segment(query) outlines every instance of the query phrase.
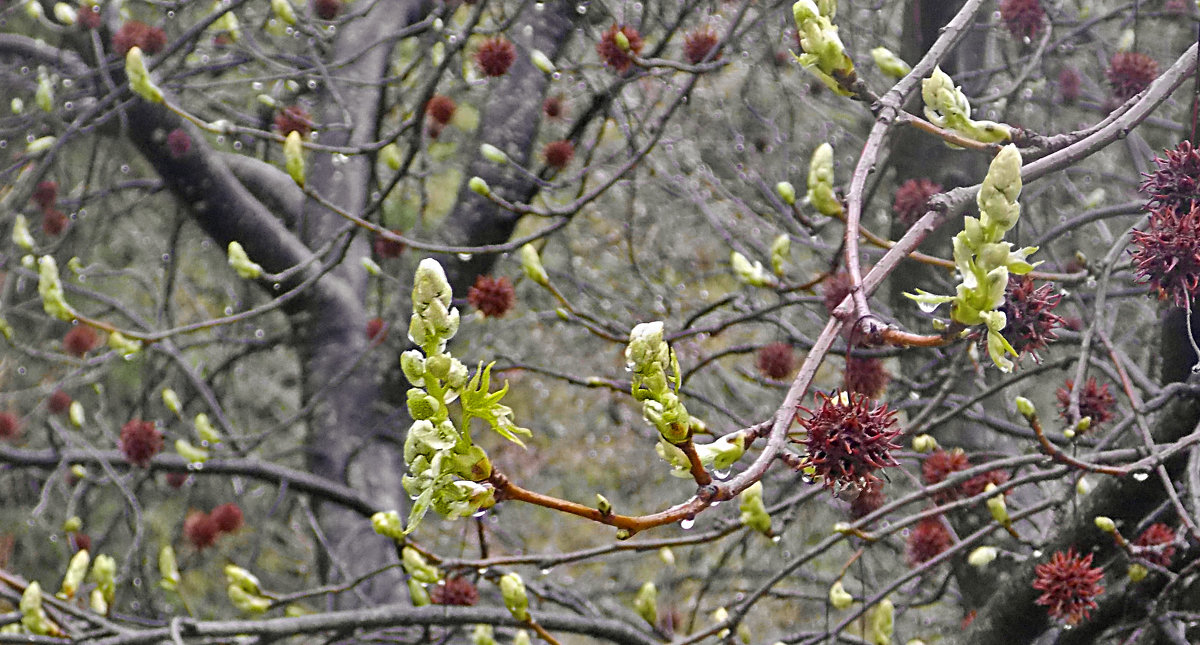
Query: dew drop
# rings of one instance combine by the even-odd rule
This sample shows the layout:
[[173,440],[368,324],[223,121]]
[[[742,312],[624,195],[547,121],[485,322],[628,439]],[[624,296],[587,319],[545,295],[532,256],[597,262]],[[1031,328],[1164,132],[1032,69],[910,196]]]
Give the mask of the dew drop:
[[544,576],[548,575],[551,573],[552,569],[547,567],[548,568],[544,568],[540,569],[540,574]]
[[1149,474],[1144,472],[1137,472],[1132,475],[1133,479],[1139,482],[1144,482],[1149,478]]
[[[728,478],[730,474],[730,469],[723,470],[715,470],[713,474],[717,480],[723,480]],[[712,506],[716,506],[718,502],[714,502]]]
[[771,538],[772,542],[777,544],[777,543],[781,542],[781,536],[777,535]]
[[918,308],[923,312],[929,314],[933,313],[938,308],[939,304],[935,303],[923,302],[918,302]]
[[691,529],[695,523],[694,519],[689,518],[681,521],[680,525],[682,529],[687,530]]

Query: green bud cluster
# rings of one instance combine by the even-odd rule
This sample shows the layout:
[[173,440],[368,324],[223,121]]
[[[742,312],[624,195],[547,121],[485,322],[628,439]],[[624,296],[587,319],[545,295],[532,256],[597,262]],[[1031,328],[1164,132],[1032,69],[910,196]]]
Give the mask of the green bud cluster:
[[63,599],[70,599],[74,597],[87,572],[90,561],[90,557],[87,550],[80,550],[70,560],[61,585],[61,589],[57,596]]
[[1004,146],[992,161],[977,198],[981,217],[964,217],[964,229],[953,238],[953,255],[961,280],[954,296],[940,296],[917,289],[917,294],[904,294],[931,311],[942,303],[952,303],[951,320],[966,326],[985,324],[988,330],[987,345],[989,356],[1002,371],[1012,371],[1013,363],[1006,356],[1018,354],[1001,334],[1007,323],[1005,314],[998,309],[1004,304],[1009,275],[1024,275],[1035,267],[1026,260],[1038,247],[1027,247],[1014,251],[1011,243],[1003,241],[1004,234],[1016,225],[1021,210],[1017,200],[1023,187],[1020,173],[1022,158],[1015,145]]
[[[460,320],[459,311],[451,306],[452,292],[442,267],[433,259],[424,259],[416,270],[412,298],[413,308],[408,337],[421,349],[405,351],[401,357],[402,371],[413,386],[407,393],[408,410],[413,420],[404,443],[404,456],[410,472],[403,477],[403,486],[415,501],[404,534],[411,533],[431,507],[444,517],[455,518],[469,516],[495,503],[493,486],[485,481],[492,475],[491,463],[483,449],[472,442],[469,431],[471,418],[480,418],[504,438],[523,446],[520,436],[532,436],[529,430],[518,426],[512,421],[513,410],[500,402],[508,391],[508,385],[495,392],[490,392],[490,371],[495,363],[479,366],[472,377],[465,365],[446,351],[446,342],[456,334]],[[462,413],[457,423],[451,419],[449,405],[457,400]]]
[[631,393],[636,400],[643,403],[643,417],[655,426],[665,440],[672,444],[682,444],[690,437],[693,421],[678,395],[681,373],[676,354],[663,339],[663,323],[659,321],[638,324],[631,330],[629,343],[625,351],[627,366],[632,373]]
[[634,608],[638,615],[650,625],[657,626],[658,622],[657,591],[655,584],[651,581],[647,581],[639,590],[634,601]]
[[28,584],[21,597],[19,604],[19,609],[22,615],[21,624],[28,632],[37,635],[48,635],[54,631],[53,625],[48,618],[43,608],[43,597],[39,582],[33,581]]
[[799,0],[793,4],[793,15],[803,53],[796,57],[801,64],[832,90],[844,96],[848,96],[852,93],[846,88],[856,79],[853,62],[846,53],[837,28],[832,22],[836,12],[836,0]]
[[154,103],[161,103],[165,100],[161,90],[152,80],[146,67],[143,53],[141,49],[135,46],[127,52],[125,60],[125,73],[132,91],[145,100]]
[[954,85],[953,79],[936,66],[930,78],[922,80],[922,94],[926,118],[936,126],[953,131],[967,138],[984,143],[994,143],[1010,140],[1012,135],[1010,127],[1004,124],[985,120],[972,120],[970,102],[960,88]]
[[245,613],[250,614],[263,614],[271,607],[271,600],[263,596],[259,581],[256,576],[245,569],[232,564],[226,566],[224,571],[228,585],[227,594],[234,606]]
[[[720,471],[726,471],[744,455],[746,444],[746,438],[744,432],[735,432],[723,436],[712,442],[705,444],[693,444],[701,463],[705,468]],[[686,478],[690,477],[690,464],[684,452],[666,440],[665,436],[661,436],[656,448],[658,455],[673,466],[671,473],[675,477]],[[693,419],[693,425],[697,422]]]
[[771,287],[777,284],[776,278],[766,271],[761,262],[756,261],[752,263],[749,259],[739,252],[733,251],[731,255],[731,265],[735,275],[739,281],[750,286],[763,287]]
[[503,601],[506,607],[516,620],[527,621],[531,619],[528,610],[528,598],[525,586],[521,577],[514,571],[501,576],[499,583]]
[[814,151],[811,158],[807,180],[808,191],[806,197],[811,205],[824,215],[834,217],[839,216],[843,213],[844,209],[834,190],[834,171],[832,146],[826,142],[818,146]]
[[881,71],[889,76],[899,79],[905,76],[911,72],[911,66],[890,50],[884,47],[876,47],[870,51],[873,59],[877,66]]
[[771,535],[771,518],[766,510],[763,499],[763,487],[761,481],[757,481],[740,494],[739,499],[740,520],[743,525],[765,535]]
[[55,259],[50,255],[40,257],[38,262],[39,276],[38,291],[42,301],[44,311],[49,315],[62,320],[69,321],[74,320],[75,316],[66,303],[65,295]]
[[158,558],[158,565],[160,576],[160,587],[169,591],[176,591],[181,580],[181,575],[177,563],[175,551],[171,545],[167,544],[161,548]]

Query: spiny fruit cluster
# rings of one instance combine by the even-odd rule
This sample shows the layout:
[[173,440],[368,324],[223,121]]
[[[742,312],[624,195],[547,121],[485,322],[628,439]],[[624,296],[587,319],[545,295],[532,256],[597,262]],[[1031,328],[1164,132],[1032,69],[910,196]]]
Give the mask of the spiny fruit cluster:
[[1134,231],[1130,234],[1134,248],[1132,260],[1140,280],[1149,285],[1161,300],[1171,300],[1176,306],[1184,306],[1200,292],[1200,186],[1197,179],[1200,168],[1200,154],[1185,140],[1173,150],[1166,151],[1165,156],[1155,159],[1156,170],[1148,175],[1140,189],[1151,197],[1146,205],[1150,213],[1149,227]]

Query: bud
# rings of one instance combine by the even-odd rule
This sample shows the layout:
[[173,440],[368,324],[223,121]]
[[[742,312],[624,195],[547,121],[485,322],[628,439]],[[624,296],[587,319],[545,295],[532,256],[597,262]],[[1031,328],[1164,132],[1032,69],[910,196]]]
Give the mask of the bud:
[[24,105],[23,100],[19,98],[13,98],[10,102],[10,111],[15,115],[20,115],[24,110]]
[[551,74],[557,72],[554,64],[546,54],[539,50],[535,49],[531,51],[530,56],[531,61],[535,67],[544,73]]
[[386,145],[380,150],[379,157],[390,170],[395,171],[399,170],[402,165],[402,158],[399,147],[394,142]]
[[37,157],[49,150],[57,140],[55,136],[43,136],[28,143],[25,152],[26,156]]
[[410,577],[407,582],[407,584],[413,606],[418,607],[427,606],[432,604],[432,600],[428,591],[423,584],[415,579]]
[[45,112],[52,112],[54,108],[54,100],[53,85],[48,74],[46,74],[43,68],[39,68],[39,76],[37,89],[35,93],[35,104]]
[[177,563],[175,552],[169,544],[163,546],[158,557],[158,566],[161,578],[159,584],[163,589],[171,591],[176,591],[181,579]]
[[68,410],[68,417],[73,426],[81,428],[85,420],[85,412],[82,404],[78,401],[73,401]]
[[298,131],[293,130],[287,136],[284,143],[285,168],[289,175],[302,189],[305,185],[306,173],[306,165],[304,157],[302,138]]
[[241,587],[231,583],[227,588],[227,594],[232,604],[237,608],[247,614],[261,614],[266,612],[270,608],[271,600],[248,592]]
[[452,298],[452,291],[442,267],[437,261],[431,258],[425,258],[420,262],[414,277],[414,284],[412,298],[414,305],[414,311],[423,312],[435,300],[439,301],[446,307],[450,306]]
[[1063,435],[1067,440],[1073,440],[1076,435],[1074,429],[1067,428],[1069,429],[1064,430]]
[[888,49],[884,47],[878,47],[871,50],[870,52],[875,63],[884,74],[898,79],[903,77],[911,72],[911,67],[904,61]]
[[487,182],[478,176],[473,176],[468,183],[468,188],[472,191],[480,195],[485,197],[489,196],[491,192]]
[[639,590],[634,602],[634,607],[638,615],[651,625],[657,625],[658,616],[657,611],[657,590],[653,582],[647,581]]
[[883,599],[874,609],[869,619],[868,636],[868,641],[875,645],[891,645],[894,631],[894,605],[889,599]]
[[527,243],[521,247],[519,252],[522,269],[526,276],[531,280],[544,287],[549,286],[549,279],[541,261],[537,249],[531,244]]
[[509,161],[508,156],[500,149],[490,144],[485,143],[480,145],[479,149],[482,156],[490,162],[498,164],[504,164]]
[[606,516],[612,514],[612,505],[607,498],[597,492],[596,496],[597,500],[597,509],[601,514]]
[[230,564],[224,567],[224,572],[228,584],[238,587],[251,594],[260,594],[261,590],[260,583],[256,576],[245,569],[236,565]]
[[294,9],[288,0],[271,0],[271,6],[274,13],[278,19],[289,25],[295,25],[297,20]]
[[61,586],[59,597],[65,599],[69,599],[73,598],[83,580],[88,568],[90,561],[88,550],[80,550],[71,558]]
[[1091,426],[1092,422],[1092,418],[1089,416],[1085,416],[1080,418],[1076,424],[1074,429],[1076,433],[1083,433],[1089,430]]
[[1076,484],[1076,493],[1079,495],[1086,495],[1090,493],[1093,487],[1092,482],[1085,477],[1081,477]]
[[1033,403],[1027,398],[1019,395],[1015,400],[1016,406],[1020,414],[1028,420],[1033,420],[1037,415],[1036,409]]
[[622,52],[628,52],[630,48],[629,40],[622,30],[619,29],[614,32],[613,41]]
[[195,446],[185,439],[181,438],[176,440],[175,445],[176,452],[187,461],[193,464],[203,463],[209,459],[209,450]]
[[835,609],[842,610],[851,606],[854,601],[853,596],[844,589],[843,583],[839,580],[832,585],[829,591],[829,599],[830,603]]
[[97,588],[92,590],[89,596],[89,606],[92,611],[101,615],[107,615],[109,606],[103,592]]
[[785,266],[789,256],[790,250],[790,237],[785,232],[776,237],[772,243],[771,248],[771,264],[773,272],[778,276],[783,277]]
[[967,560],[970,565],[980,569],[987,567],[998,555],[998,548],[991,546],[981,546],[973,550],[968,556]]
[[46,255],[38,259],[39,280],[38,285],[38,292],[41,297],[44,311],[49,315],[62,320],[72,321],[75,317],[67,304],[55,260],[52,256]]
[[1136,583],[1145,579],[1149,575],[1149,570],[1144,565],[1137,563],[1131,563],[1127,570],[1127,575],[1130,581]]
[[231,241],[227,247],[228,261],[229,264],[242,279],[255,279],[261,276],[263,270],[260,265],[251,261],[240,243],[236,241]]
[[14,219],[14,222],[11,236],[12,242],[18,247],[26,251],[31,251],[35,243],[33,238],[29,231],[27,219],[22,215],[18,214]]
[[529,635],[527,631],[522,629],[517,631],[514,635],[512,642],[512,645],[532,645],[531,637]]
[[761,481],[757,481],[741,493],[739,500],[740,520],[743,525],[765,535],[771,535],[771,516],[767,513],[763,500],[763,487]]
[[659,553],[659,558],[666,566],[673,567],[675,566],[675,557],[672,550],[668,547],[665,546],[660,548]]
[[77,13],[74,7],[64,2],[59,2],[54,5],[53,10],[54,15],[57,21],[67,26],[72,26],[76,23],[77,17]]
[[82,519],[77,516],[73,516],[65,520],[63,524],[62,530],[67,533],[79,531],[82,527]]
[[419,350],[409,350],[402,353],[400,359],[402,370],[405,376],[412,385],[422,385],[425,372],[425,360],[422,354]]
[[931,452],[938,448],[938,444],[935,438],[927,434],[921,434],[914,437],[912,441],[912,447],[915,452],[923,454]]
[[1114,520],[1105,516],[1096,516],[1094,519],[1094,523],[1097,528],[1103,532],[1111,534],[1116,532],[1116,526]]
[[143,99],[152,103],[161,103],[165,100],[163,93],[153,82],[146,67],[142,50],[135,46],[127,52],[125,60],[125,71],[131,90]]
[[40,3],[36,0],[26,0],[25,5],[26,14],[30,19],[38,20],[44,17],[44,10]]
[[179,416],[181,412],[181,402],[176,392],[169,388],[164,388],[161,393],[162,400],[166,408],[173,413]]
[[42,605],[42,593],[38,582],[32,581],[27,586],[22,594],[19,604],[19,609],[22,615],[21,622],[22,626],[31,633],[37,635],[48,635],[53,631],[53,627],[46,615]]
[[[999,494],[988,499],[986,503],[989,510],[993,518],[1001,525],[1007,527],[1011,525],[1011,520],[1008,513],[1004,494]],[[996,489],[995,484],[988,484],[984,491],[990,492]]]
[[103,594],[103,598],[110,606],[115,596],[115,576],[117,567],[116,562],[111,556],[102,554],[95,557],[89,579],[96,584],[98,590]]
[[220,434],[211,423],[206,413],[198,413],[194,418],[193,423],[196,433],[200,440],[212,444],[219,443],[221,440]]
[[415,549],[409,546],[405,546],[402,550],[402,563],[407,573],[420,582],[431,584],[436,583],[441,577],[440,573],[436,567],[428,563],[422,554]]
[[364,256],[360,258],[360,263],[369,276],[381,276],[382,270],[380,266],[368,257]]
[[378,512],[372,515],[371,519],[372,527],[377,534],[397,540],[403,539],[404,534],[402,521],[398,512],[394,510],[383,512]]
[[734,273],[738,280],[747,285],[759,287],[768,287],[776,284],[776,279],[767,273],[761,262],[756,261],[752,263],[743,255],[736,251],[731,251],[731,265]]
[[[710,615],[711,620],[715,623],[723,623],[729,619],[728,610],[724,607],[720,607],[713,611]],[[725,639],[729,634],[729,629],[722,629],[717,633],[718,639]]]
[[516,619],[524,621],[529,620],[527,593],[522,579],[517,573],[511,572],[501,577],[499,584],[505,606]]
[[794,187],[790,182],[782,181],[776,184],[775,189],[780,198],[788,205],[794,205],[796,200],[796,192]]
[[815,149],[811,158],[807,184],[808,189],[807,200],[821,213],[830,217],[842,215],[843,210],[842,204],[835,195],[833,184],[834,180],[833,153],[832,146],[828,143],[823,143]]
[[831,530],[835,533],[839,533],[844,535],[848,535],[853,533],[853,529],[849,523],[843,522],[836,522]]
[[477,624],[474,629],[471,636],[472,645],[497,645],[494,635],[493,626],[486,624]]

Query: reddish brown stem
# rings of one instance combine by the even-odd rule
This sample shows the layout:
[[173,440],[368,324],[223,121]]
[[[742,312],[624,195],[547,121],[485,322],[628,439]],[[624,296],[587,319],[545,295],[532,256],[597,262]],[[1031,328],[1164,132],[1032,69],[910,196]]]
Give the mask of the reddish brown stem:
[[681,444],[674,444],[688,457],[690,473],[698,486],[709,486],[712,482],[712,478],[706,470],[702,463],[694,444],[690,438]]
[[1038,439],[1043,453],[1052,458],[1053,460],[1068,466],[1082,470],[1119,477],[1129,474],[1129,469],[1120,467],[1104,466],[1081,461],[1066,454],[1060,450],[1046,437],[1039,419],[1035,414],[1025,418]]

